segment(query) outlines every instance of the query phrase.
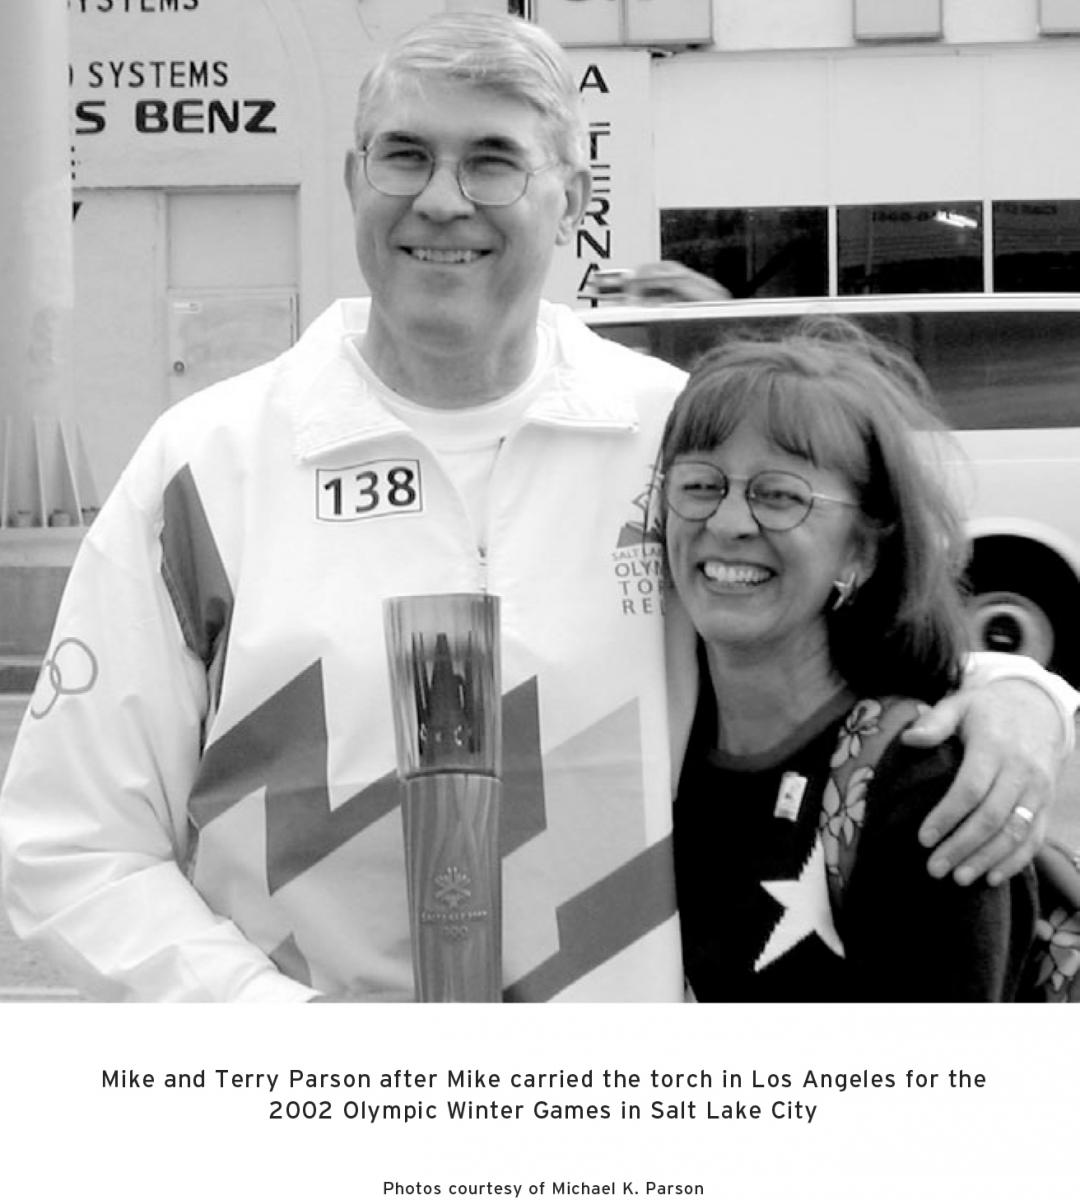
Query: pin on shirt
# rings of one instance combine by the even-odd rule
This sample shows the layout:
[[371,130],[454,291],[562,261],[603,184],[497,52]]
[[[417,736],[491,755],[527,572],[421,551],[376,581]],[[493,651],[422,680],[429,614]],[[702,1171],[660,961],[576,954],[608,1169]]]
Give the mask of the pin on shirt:
[[796,822],[807,784],[807,778],[794,772],[785,772],[781,779],[774,811],[774,817],[786,819],[792,822]]

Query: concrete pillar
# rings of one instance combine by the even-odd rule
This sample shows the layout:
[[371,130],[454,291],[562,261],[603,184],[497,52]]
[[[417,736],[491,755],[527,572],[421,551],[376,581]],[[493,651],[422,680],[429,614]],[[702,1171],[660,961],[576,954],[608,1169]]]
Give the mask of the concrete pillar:
[[[52,507],[65,505],[62,462],[58,462],[58,425],[71,419],[71,327],[74,299],[68,91],[68,14],[65,0],[6,0],[0,8],[0,111],[6,115],[0,126],[0,280],[0,415],[4,429],[4,495],[0,496],[0,515],[8,528],[23,523],[28,513],[34,524],[46,524]],[[50,478],[60,468],[59,479]]]
[[71,334],[74,300],[68,80],[68,16],[66,0],[4,0],[0,7],[0,272],[0,656],[14,652],[39,655],[82,519],[80,447],[72,415]]

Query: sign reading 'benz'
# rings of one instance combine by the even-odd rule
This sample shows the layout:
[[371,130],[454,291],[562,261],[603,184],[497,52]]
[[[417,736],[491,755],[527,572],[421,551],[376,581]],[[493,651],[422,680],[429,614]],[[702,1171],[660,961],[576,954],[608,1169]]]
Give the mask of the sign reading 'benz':
[[295,172],[298,139],[294,79],[285,45],[267,0],[71,0],[71,89],[74,183],[78,186],[166,186],[181,180],[189,185],[272,175],[279,180]]

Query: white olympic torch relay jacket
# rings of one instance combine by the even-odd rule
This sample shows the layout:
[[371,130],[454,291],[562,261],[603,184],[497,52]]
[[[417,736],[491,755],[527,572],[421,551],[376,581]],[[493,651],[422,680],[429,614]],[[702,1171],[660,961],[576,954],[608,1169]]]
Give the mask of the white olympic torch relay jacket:
[[507,999],[677,1000],[683,989],[671,854],[671,758],[667,729],[659,541],[646,504],[661,425],[682,380],[681,372],[596,337],[567,310],[544,306],[556,351],[543,394],[501,451],[491,480],[488,552],[481,558],[463,504],[429,449],[369,394],[344,347],[365,326],[365,300],[333,305],[280,359],[184,400],[156,423],[89,531],[70,577],[46,663],[18,739],[0,809],[6,898],[16,931],[49,948],[92,996],[154,1000],[303,1000],[317,991],[398,998],[412,993],[404,862],[382,611],[385,596],[483,590],[501,597],[504,707],[504,976]]

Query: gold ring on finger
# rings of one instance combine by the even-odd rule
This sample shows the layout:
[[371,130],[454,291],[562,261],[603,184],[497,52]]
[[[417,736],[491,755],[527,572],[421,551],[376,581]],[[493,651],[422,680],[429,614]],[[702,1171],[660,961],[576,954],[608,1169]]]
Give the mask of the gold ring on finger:
[[1018,805],[1013,808],[1008,825],[1008,831],[1015,840],[1020,841],[1024,839],[1035,818],[1035,812],[1023,805]]

